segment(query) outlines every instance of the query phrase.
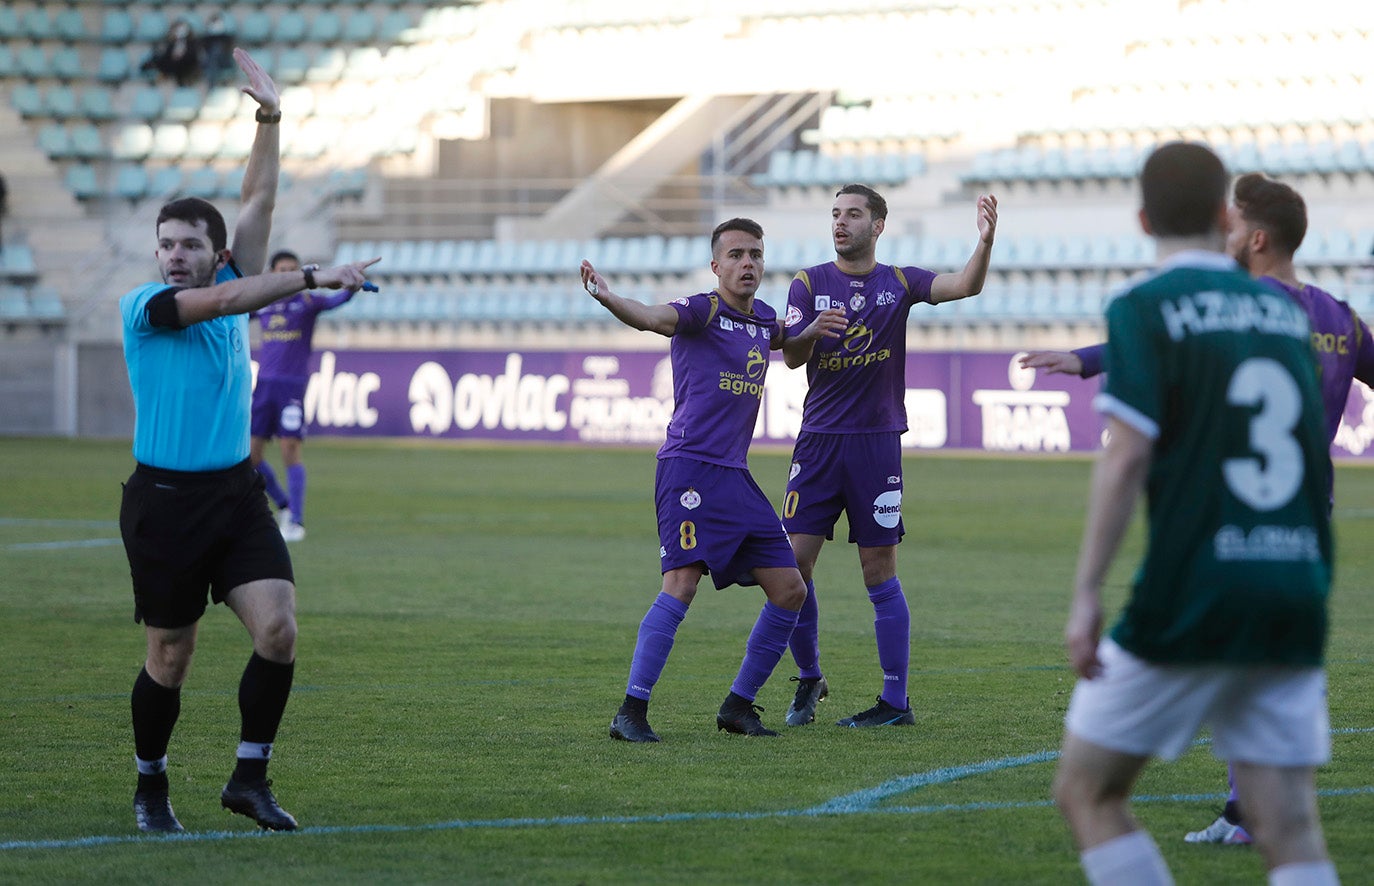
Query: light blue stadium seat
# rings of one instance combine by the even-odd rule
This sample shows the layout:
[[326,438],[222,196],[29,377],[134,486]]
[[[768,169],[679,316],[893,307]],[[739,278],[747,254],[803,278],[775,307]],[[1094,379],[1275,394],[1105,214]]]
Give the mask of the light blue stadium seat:
[[788,150],[775,150],[770,156],[767,171],[756,176],[755,183],[764,186],[781,186],[789,184],[791,180],[791,176],[793,153]]
[[95,124],[88,122],[79,122],[70,128],[71,150],[70,156],[77,159],[88,160],[101,159],[107,156],[109,152],[105,145],[99,129]]
[[112,144],[112,155],[115,159],[124,160],[141,160],[147,157],[151,150],[153,137],[152,128],[145,124],[130,124],[122,127],[116,132]]
[[14,52],[10,45],[7,43],[0,42],[0,77],[7,78],[18,76],[20,72],[18,61]]
[[23,320],[29,318],[29,308],[28,301],[22,288],[6,285],[0,287],[0,318],[7,320]]
[[79,163],[69,166],[64,177],[65,187],[79,200],[87,200],[96,198],[102,194],[95,168],[89,164]]
[[237,200],[240,196],[247,167],[237,166],[224,173],[221,178],[216,196],[220,199],[231,200]]
[[310,53],[301,48],[287,48],[280,52],[275,65],[271,72],[275,80],[287,84],[296,84],[304,81],[310,68]]
[[367,181],[367,168],[358,168],[354,169],[332,169],[327,178],[330,192],[334,197],[359,199],[365,195]]
[[29,298],[30,316],[40,320],[55,320],[63,318],[66,314],[65,307],[59,294],[53,289],[49,287],[35,287],[30,291]]
[[51,62],[51,70],[53,76],[65,82],[77,81],[85,79],[86,73],[81,61],[78,49],[74,45],[58,46],[53,52]]
[[307,31],[307,38],[310,42],[322,44],[332,44],[338,42],[342,36],[343,30],[343,20],[340,15],[331,9],[317,7],[313,17],[310,21]]
[[220,175],[213,167],[201,167],[192,171],[185,179],[183,186],[184,193],[188,196],[198,197],[211,201],[219,196]]
[[55,32],[52,24],[46,12],[40,7],[34,7],[25,11],[20,18],[20,36],[33,41],[38,42],[49,40],[55,38]]
[[134,20],[128,11],[121,9],[104,11],[99,36],[100,41],[104,43],[121,46],[127,45],[132,40],[134,32]]
[[87,85],[81,92],[78,104],[78,114],[91,121],[102,122],[114,119],[117,115],[113,102],[110,89],[102,85]]
[[[267,43],[272,35],[273,25],[271,16],[264,12],[255,10],[244,14],[242,22],[237,29],[236,36],[237,40],[245,46],[252,47]],[[255,51],[253,57],[258,58]]]
[[307,31],[307,23],[303,14],[299,10],[287,9],[281,13],[277,19],[273,34],[274,43],[283,44],[297,44],[302,42],[306,39]]
[[68,120],[80,116],[75,90],[71,87],[60,83],[49,88],[44,99],[44,103],[47,115],[59,120]]
[[134,118],[145,121],[154,121],[162,116],[164,101],[162,92],[156,86],[140,86],[134,93],[129,106],[129,114]]
[[31,44],[21,47],[17,54],[17,65],[20,75],[33,80],[45,79],[53,75],[47,55],[41,46]]
[[96,72],[96,78],[103,83],[113,84],[122,82],[129,77],[131,66],[126,49],[112,46],[101,49]]
[[141,200],[148,195],[149,179],[146,168],[141,165],[128,164],[118,166],[114,171],[112,190],[116,196],[134,202]]
[[56,160],[69,158],[72,154],[70,135],[64,124],[52,123],[44,126],[39,130],[37,142],[40,149],[49,157]]
[[399,10],[390,10],[382,17],[378,29],[378,40],[384,43],[395,43],[412,27],[411,17],[406,13]]
[[133,37],[134,42],[152,44],[163,39],[169,30],[170,23],[166,14],[156,9],[144,11],[138,18],[136,22]]
[[356,45],[368,43],[375,38],[377,26],[372,13],[364,9],[350,11],[344,25],[342,37],[345,43]]
[[182,169],[177,165],[158,167],[150,173],[149,180],[148,192],[151,197],[164,201],[171,198],[180,191],[183,178]]
[[189,86],[184,86],[173,89],[167,100],[162,116],[169,121],[184,122],[189,122],[198,116],[203,100],[200,88]]
[[20,82],[13,85],[11,93],[11,103],[23,118],[36,118],[46,116],[47,109],[41,89],[36,84]]
[[19,14],[15,6],[8,4],[0,6],[0,41],[7,41],[19,38],[23,35]]

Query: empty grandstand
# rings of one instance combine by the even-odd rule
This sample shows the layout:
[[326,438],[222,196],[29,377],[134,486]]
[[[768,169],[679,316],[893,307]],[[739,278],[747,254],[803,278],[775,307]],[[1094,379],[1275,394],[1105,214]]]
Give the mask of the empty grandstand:
[[[827,221],[834,188],[858,180],[882,189],[893,209],[878,259],[945,270],[963,264],[973,243],[975,195],[997,193],[1002,215],[987,290],[974,300],[911,313],[912,349],[977,351],[1085,344],[1099,335],[1102,299],[1152,258],[1134,222],[1133,176],[1150,145],[1177,138],[1207,140],[1239,171],[1260,170],[1295,184],[1309,200],[1311,230],[1299,257],[1306,277],[1374,313],[1367,268],[1374,233],[1374,91],[1368,81],[1374,6],[1317,0],[1301,7],[1246,0],[908,0],[489,0],[478,2],[255,0],[221,5],[233,35],[282,85],[283,180],[272,241],[321,262],[377,254],[380,291],[322,319],[316,345],[336,349],[569,348],[643,349],[656,343],[624,331],[577,287],[576,263],[590,257],[629,296],[662,301],[708,285],[706,231],[731,214],[756,217],[768,232],[767,301],[781,303],[794,270],[830,257]],[[0,9],[0,168],[10,188],[0,265],[0,432],[127,435],[132,421],[119,346],[118,295],[148,277],[155,210],[172,195],[204,195],[232,211],[253,131],[252,103],[231,83],[181,85],[142,69],[150,48],[178,18],[201,30],[208,8],[162,0],[14,0]]]

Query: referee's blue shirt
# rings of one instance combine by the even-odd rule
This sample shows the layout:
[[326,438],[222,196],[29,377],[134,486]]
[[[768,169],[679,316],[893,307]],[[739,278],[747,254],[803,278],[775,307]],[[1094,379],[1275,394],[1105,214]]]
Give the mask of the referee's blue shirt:
[[[165,283],[149,283],[132,290],[120,299],[124,351],[135,407],[133,454],[137,462],[162,469],[181,471],[213,471],[228,468],[248,458],[250,445],[251,369],[247,314],[224,316],[177,329],[152,326],[146,309],[151,298],[171,288]],[[216,284],[241,276],[231,263],[217,273]]]

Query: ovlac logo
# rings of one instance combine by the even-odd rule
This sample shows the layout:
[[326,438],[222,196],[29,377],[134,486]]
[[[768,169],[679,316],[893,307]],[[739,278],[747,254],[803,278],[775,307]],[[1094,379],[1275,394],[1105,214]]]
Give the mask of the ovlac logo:
[[856,312],[861,311],[866,304],[866,300],[863,294],[859,293],[855,293],[849,300],[850,309]]
[[702,500],[700,495],[693,489],[689,488],[680,498],[680,502],[683,507],[689,510],[693,510],[700,506]]
[[827,295],[815,295],[815,310],[818,312],[824,311],[830,309],[831,305],[831,298]]
[[784,325],[790,328],[802,320],[802,315],[800,310],[794,305],[789,305],[785,316]]
[[873,509],[873,516],[876,523],[885,528],[893,528],[897,526],[901,517],[901,490],[891,490],[881,494],[875,499]]

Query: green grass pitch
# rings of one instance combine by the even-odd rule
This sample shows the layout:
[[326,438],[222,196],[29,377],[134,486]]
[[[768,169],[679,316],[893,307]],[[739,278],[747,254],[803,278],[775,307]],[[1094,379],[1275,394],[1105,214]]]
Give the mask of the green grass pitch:
[[[221,606],[206,615],[170,753],[173,804],[190,834],[172,839],[139,836],[130,810],[133,770],[128,694],[144,653],[116,522],[120,485],[132,466],[127,442],[0,439],[0,667],[7,678],[0,692],[0,882],[72,882],[887,883],[1062,883],[1082,880],[1068,834],[1048,798],[1070,679],[1060,641],[1087,491],[1088,460],[909,456],[899,570],[912,610],[912,695],[918,726],[854,732],[830,724],[871,704],[880,684],[870,614],[852,545],[828,544],[818,564],[823,664],[833,690],[818,723],[768,740],[725,735],[713,725],[763,597],[756,589],[701,589],[650,707],[662,744],[638,747],[609,740],[606,727],[622,696],[638,623],[659,586],[652,501],[653,451],[499,448],[315,439],[307,445],[309,538],[293,548],[298,580],[299,668],[271,770],[279,799],[303,824],[296,834],[258,835],[250,821],[222,812],[217,799],[237,745],[236,685],[250,648],[240,624]],[[1370,645],[1374,632],[1374,470],[1342,465],[1337,476],[1338,571],[1328,663],[1335,759],[1317,777],[1328,842],[1342,878],[1358,883],[1374,865],[1374,697]],[[1181,834],[1211,822],[1225,792],[1225,769],[1200,745],[1173,764],[1155,764],[1139,784],[1136,813],[1155,835],[1179,882],[1261,882],[1262,864],[1253,850],[1184,845]],[[792,691],[790,655],[760,694],[764,723],[779,728]],[[761,450],[751,458],[756,477],[777,504],[786,475],[787,453]],[[1118,606],[1141,544],[1138,522],[1112,574],[1109,606]]]

